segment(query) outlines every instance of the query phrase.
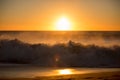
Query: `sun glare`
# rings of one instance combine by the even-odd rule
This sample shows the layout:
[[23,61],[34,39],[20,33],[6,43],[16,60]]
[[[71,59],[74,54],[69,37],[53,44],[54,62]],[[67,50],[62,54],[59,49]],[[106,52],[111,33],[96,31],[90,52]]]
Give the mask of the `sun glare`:
[[65,17],[61,17],[63,18],[60,18],[56,24],[56,29],[59,30],[71,30],[71,24],[69,20]]
[[72,71],[69,69],[65,69],[57,71],[59,72],[59,74],[63,75],[72,74]]

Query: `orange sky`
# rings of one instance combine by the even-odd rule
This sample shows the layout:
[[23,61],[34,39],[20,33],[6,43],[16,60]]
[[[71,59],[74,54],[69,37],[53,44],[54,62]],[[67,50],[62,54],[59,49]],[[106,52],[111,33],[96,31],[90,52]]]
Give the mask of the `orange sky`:
[[111,0],[0,0],[0,30],[46,30],[55,30],[55,24],[57,20],[59,20],[60,17],[64,16],[69,19],[71,24],[72,24],[72,30],[82,30],[80,31],[87,30],[108,30],[106,31],[113,30],[120,30],[120,25],[119,20],[120,18],[119,13],[119,4],[117,4],[118,2]]

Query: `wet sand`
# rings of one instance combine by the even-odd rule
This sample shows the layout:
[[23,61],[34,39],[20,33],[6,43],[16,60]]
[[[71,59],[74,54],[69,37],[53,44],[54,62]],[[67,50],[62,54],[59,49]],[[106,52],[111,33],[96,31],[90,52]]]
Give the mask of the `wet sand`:
[[39,76],[37,77],[38,76],[31,78],[7,78],[3,77],[5,78],[0,78],[0,80],[120,80],[120,71],[114,71],[112,72],[102,72],[94,73],[80,74],[65,75],[51,76]]

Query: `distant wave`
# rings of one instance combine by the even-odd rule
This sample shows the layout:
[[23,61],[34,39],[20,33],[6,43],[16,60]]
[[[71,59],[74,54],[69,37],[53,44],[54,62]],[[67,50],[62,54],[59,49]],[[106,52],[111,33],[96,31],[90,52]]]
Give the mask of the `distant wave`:
[[36,44],[43,43],[52,45],[58,43],[66,43],[70,40],[72,40],[72,41],[86,45],[93,44],[101,46],[107,46],[120,45],[120,31],[37,31],[39,32],[35,31],[22,31],[24,32],[18,31],[0,31],[0,40],[5,39],[14,40],[12,39],[17,39],[23,42],[26,42],[32,44]]

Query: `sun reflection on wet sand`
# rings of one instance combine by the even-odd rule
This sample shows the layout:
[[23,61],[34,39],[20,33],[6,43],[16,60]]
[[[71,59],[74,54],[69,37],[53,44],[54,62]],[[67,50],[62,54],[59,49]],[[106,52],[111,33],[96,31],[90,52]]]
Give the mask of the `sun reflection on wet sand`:
[[70,75],[78,73],[77,72],[77,71],[73,69],[66,68],[64,69],[60,69],[52,70],[49,72],[44,72],[44,75],[47,74],[46,76],[52,76],[65,75]]
[[58,72],[59,74],[64,75],[72,74],[72,70],[70,69],[65,69],[61,70],[58,70]]

